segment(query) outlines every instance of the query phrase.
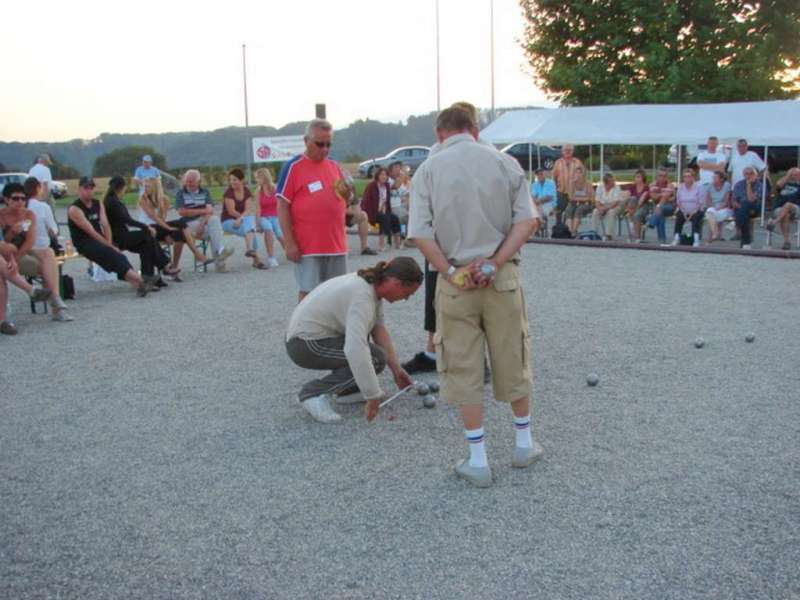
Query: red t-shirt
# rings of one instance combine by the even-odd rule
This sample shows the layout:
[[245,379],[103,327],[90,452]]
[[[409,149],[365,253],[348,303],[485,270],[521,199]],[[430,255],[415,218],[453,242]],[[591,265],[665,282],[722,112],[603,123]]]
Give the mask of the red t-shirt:
[[276,193],[290,204],[290,211],[294,236],[302,256],[311,256],[342,255],[347,254],[347,245],[344,226],[346,209],[345,202],[335,194],[334,183],[343,176],[337,162],[327,159],[317,163],[312,161],[304,155],[299,155],[283,165],[278,181]]
[[262,217],[277,217],[277,193],[275,192],[269,195],[265,194],[260,188],[259,193],[259,200]]

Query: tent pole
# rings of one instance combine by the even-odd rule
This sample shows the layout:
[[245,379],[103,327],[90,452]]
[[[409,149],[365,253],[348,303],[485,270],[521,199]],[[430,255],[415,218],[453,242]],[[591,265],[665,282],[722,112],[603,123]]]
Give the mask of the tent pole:
[[602,179],[604,175],[604,145],[600,143],[600,158],[599,181],[602,181]]
[[655,181],[656,177],[656,146],[654,143],[653,147],[652,156],[652,180]]
[[540,144],[537,144],[537,169],[539,168],[543,168],[542,166],[540,148]]
[[676,187],[679,187],[681,182],[681,174],[682,152],[682,148],[681,144],[678,144],[677,149],[677,160]]
[[528,160],[529,167],[528,171],[529,177],[529,181],[533,182],[532,181],[532,145],[530,141],[528,144],[528,156],[529,162]]
[[591,178],[591,173],[593,169],[593,154],[592,149],[593,151],[593,147],[590,143],[589,148],[589,170],[590,176]]
[[765,221],[765,212],[766,186],[767,174],[769,169],[768,164],[768,152],[769,146],[765,144],[764,157],[765,167],[763,173],[762,185],[761,204],[762,204],[761,209],[760,223],[761,227],[764,227]]

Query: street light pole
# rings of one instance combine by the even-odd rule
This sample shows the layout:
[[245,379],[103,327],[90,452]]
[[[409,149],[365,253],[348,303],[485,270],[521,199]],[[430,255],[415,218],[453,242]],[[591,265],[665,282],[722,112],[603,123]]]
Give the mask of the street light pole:
[[495,121],[495,78],[494,37],[494,0],[490,0],[490,54],[491,66],[490,70],[491,74],[491,121]]
[[437,112],[441,111],[440,81],[440,40],[439,17],[439,0],[435,0],[435,15],[436,37],[436,86],[437,108]]
[[242,58],[243,80],[244,104],[245,126],[246,150],[246,176],[248,186],[251,182],[251,152],[252,154],[251,142],[249,132],[249,119],[248,102],[246,64],[246,44],[242,44]]

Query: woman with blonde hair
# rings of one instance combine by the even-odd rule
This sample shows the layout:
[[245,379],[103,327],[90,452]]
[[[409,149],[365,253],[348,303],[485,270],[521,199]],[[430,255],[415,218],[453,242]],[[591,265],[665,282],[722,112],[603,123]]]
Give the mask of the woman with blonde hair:
[[[163,189],[161,178],[150,178],[145,180],[138,201],[139,210],[137,215],[138,220],[152,227],[156,231],[156,240],[172,245],[186,243],[199,264],[206,265],[214,261],[208,258],[196,247],[194,239],[184,220],[178,219],[167,221],[166,217],[169,210],[169,203]],[[178,269],[177,263],[181,252],[173,252],[170,271]]]
[[276,238],[283,248],[283,235],[280,225],[277,212],[277,198],[276,189],[269,169],[261,167],[254,173],[258,186],[258,201],[256,205],[256,223],[257,231],[263,233],[267,256],[267,267],[277,267],[278,263],[274,255],[274,242]]

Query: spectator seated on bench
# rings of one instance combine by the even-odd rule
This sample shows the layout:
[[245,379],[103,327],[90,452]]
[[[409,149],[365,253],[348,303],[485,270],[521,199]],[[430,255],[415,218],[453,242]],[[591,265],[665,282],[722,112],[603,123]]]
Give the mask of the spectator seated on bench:
[[223,194],[223,208],[221,218],[222,228],[224,232],[236,235],[244,238],[246,249],[245,256],[253,259],[253,267],[257,269],[268,269],[258,256],[256,245],[256,212],[255,201],[249,189],[244,183],[245,174],[241,169],[235,168],[228,173],[229,186]]
[[[5,206],[0,211],[0,224],[5,242],[11,245],[11,250],[20,276],[32,278],[41,278],[49,294],[54,320],[65,322],[73,320],[66,310],[66,306],[59,295],[59,271],[55,255],[50,246],[50,236],[46,222],[37,223],[36,213],[26,207],[26,196],[24,187],[17,183],[11,183],[6,185],[3,191]],[[29,184],[30,191],[38,191],[39,182],[32,177],[34,183]],[[40,202],[48,212],[50,206]]]
[[[766,226],[770,232],[774,230],[775,224],[779,225],[784,241],[782,250],[791,250],[789,229],[791,221],[800,219],[800,168],[795,167],[788,170],[785,176],[778,181],[776,185],[777,194],[771,218]],[[798,224],[797,244],[800,248],[800,224]]]
[[[166,196],[163,191],[162,183],[160,178],[150,178],[144,180],[143,189],[139,197],[137,219],[155,230],[155,236],[158,242],[170,245],[186,243],[198,263],[205,265],[212,263],[214,259],[208,259],[204,253],[196,247],[194,238],[184,219],[166,220],[170,207]],[[180,270],[174,252],[169,270],[176,272]]]
[[642,169],[638,169],[634,175],[634,181],[625,188],[629,195],[625,205],[625,217],[628,221],[629,233],[632,226],[634,240],[637,244],[643,240],[644,226],[649,216],[652,209],[652,205],[650,195],[650,190],[647,179],[647,173]]
[[617,225],[617,218],[619,213],[622,209],[625,201],[625,197],[623,192],[616,182],[613,173],[606,173],[603,177],[602,183],[597,188],[594,199],[594,209],[592,213],[593,229],[598,233],[602,232],[603,240],[613,240],[611,232],[615,231],[615,225]]
[[648,227],[656,229],[659,243],[666,244],[666,219],[672,215],[674,211],[674,206],[675,188],[669,179],[669,174],[666,168],[659,168],[656,179],[650,187],[650,199],[652,203],[652,214],[648,220]]
[[45,289],[33,286],[19,274],[16,262],[16,247],[2,240],[2,235],[0,235],[0,334],[13,335],[17,334],[17,329],[7,313],[8,291],[8,283],[11,283],[27,294],[32,302],[44,302],[50,298],[50,291]]
[[79,179],[78,199],[68,208],[68,224],[72,241],[77,252],[106,271],[116,273],[118,278],[127,282],[136,289],[139,296],[144,297],[153,289],[151,284],[145,282],[138,272],[134,270],[126,257],[112,243],[111,229],[106,216],[104,205],[93,197],[95,183],[91,177],[84,176]]
[[676,195],[676,203],[677,207],[674,234],[672,245],[677,246],[680,242],[684,224],[688,221],[692,226],[692,247],[699,247],[702,234],[702,227],[706,197],[705,187],[696,182],[694,169],[684,169],[682,177],[683,181],[678,188]]
[[564,215],[568,226],[573,237],[577,236],[581,220],[593,211],[594,191],[592,184],[587,180],[585,168],[581,165],[574,168],[574,179],[567,206]]
[[557,192],[555,182],[551,179],[547,179],[545,170],[541,168],[537,168],[535,174],[535,179],[531,185],[531,195],[542,216],[545,234],[546,233],[550,214],[557,208]]
[[732,203],[735,221],[741,232],[741,249],[751,249],[752,240],[751,219],[757,216],[760,211],[763,191],[763,183],[754,167],[748,166],[743,169],[744,178],[734,185],[732,195]]
[[709,225],[709,243],[721,239],[721,223],[732,218],[734,214],[731,203],[731,188],[729,182],[726,180],[725,173],[720,171],[715,171],[712,177],[712,181],[706,188],[706,220]]

